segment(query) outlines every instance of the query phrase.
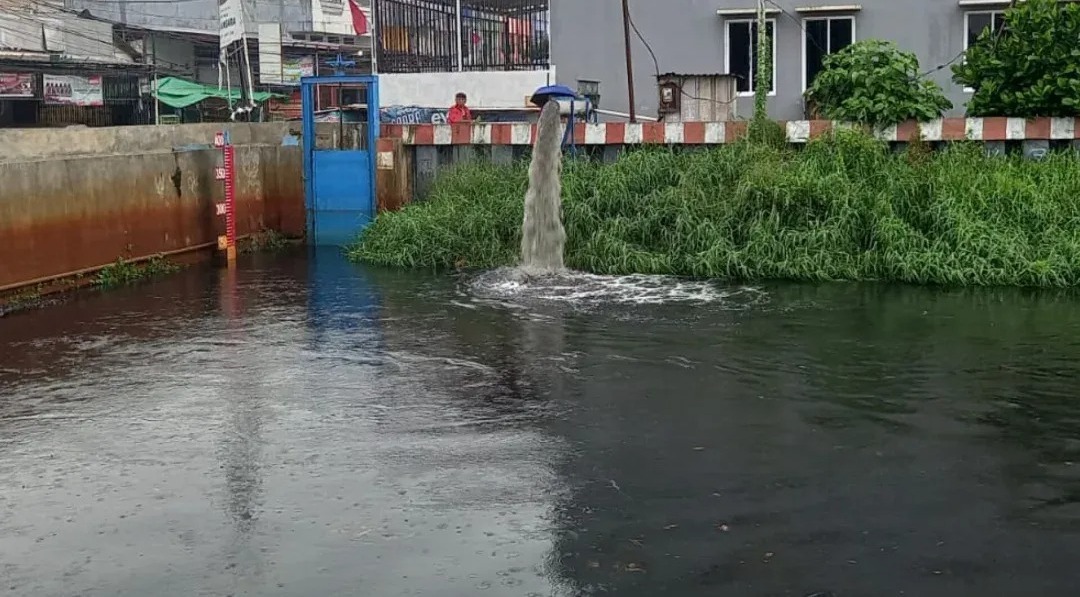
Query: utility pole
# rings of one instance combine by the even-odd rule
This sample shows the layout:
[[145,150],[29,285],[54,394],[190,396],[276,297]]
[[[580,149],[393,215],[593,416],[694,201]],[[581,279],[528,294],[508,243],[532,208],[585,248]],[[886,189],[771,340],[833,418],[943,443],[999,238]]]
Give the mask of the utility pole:
[[757,0],[757,42],[756,46],[757,52],[757,61],[752,67],[754,78],[754,120],[767,118],[767,97],[770,90],[772,78],[772,41],[769,36],[765,0]]
[[[158,68],[156,46],[157,35],[151,35],[150,39],[152,46],[152,59],[153,77],[151,97],[153,104],[154,125],[160,125],[160,103],[158,100]],[[146,42],[144,37],[144,47]]]
[[628,0],[622,0],[622,4],[624,31],[625,57],[627,77],[629,108],[628,112],[630,123],[637,123],[635,103],[635,95],[633,71],[630,30],[630,16]]
[[457,71],[463,71],[463,59],[464,43],[462,25],[462,4],[461,0],[456,0],[455,7],[456,21],[455,23],[456,27],[457,49],[456,47],[457,57]]

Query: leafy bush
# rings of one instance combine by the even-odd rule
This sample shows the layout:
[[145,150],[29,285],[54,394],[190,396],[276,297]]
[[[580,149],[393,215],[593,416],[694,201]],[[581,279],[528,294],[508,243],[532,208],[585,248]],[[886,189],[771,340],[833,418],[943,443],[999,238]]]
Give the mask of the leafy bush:
[[1005,30],[1000,33],[988,30],[967,51],[964,62],[953,66],[954,81],[976,90],[966,107],[971,116],[1011,116],[1015,117],[1066,116],[1080,114],[1080,4],[1053,0],[1030,0],[1007,10],[1005,17]]
[[[629,152],[613,164],[568,160],[563,175],[563,208],[567,239],[565,260],[569,267],[601,274],[669,274],[726,279],[883,280],[931,284],[1049,286],[1080,285],[1080,177],[1080,160],[1072,153],[1051,154],[1044,161],[1028,161],[1018,157],[987,157],[979,146],[956,146],[915,161],[890,153],[885,144],[859,132],[842,130],[813,141],[802,151],[746,142],[693,152],[650,149]],[[352,259],[384,265],[438,269],[511,265],[517,261],[527,174],[526,165],[465,164],[441,174],[428,201],[379,216],[350,251]]]
[[879,126],[888,126],[912,119],[922,121],[938,118],[952,106],[938,85],[920,75],[918,59],[913,53],[900,51],[893,43],[880,40],[863,40],[826,57],[823,70],[816,76],[806,95],[807,100],[821,116],[828,119]]

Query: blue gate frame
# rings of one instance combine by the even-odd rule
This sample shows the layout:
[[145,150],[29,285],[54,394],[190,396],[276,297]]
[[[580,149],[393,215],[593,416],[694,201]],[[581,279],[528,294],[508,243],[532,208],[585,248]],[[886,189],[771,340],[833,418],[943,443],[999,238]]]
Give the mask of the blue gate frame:
[[[379,96],[377,75],[342,75],[303,77],[301,83],[305,200],[307,236],[309,244],[342,246],[355,241],[358,233],[370,223],[376,214],[375,145],[379,135]],[[350,85],[367,87],[366,147],[362,149],[315,149],[315,92],[318,85]],[[345,119],[343,110],[339,118]]]

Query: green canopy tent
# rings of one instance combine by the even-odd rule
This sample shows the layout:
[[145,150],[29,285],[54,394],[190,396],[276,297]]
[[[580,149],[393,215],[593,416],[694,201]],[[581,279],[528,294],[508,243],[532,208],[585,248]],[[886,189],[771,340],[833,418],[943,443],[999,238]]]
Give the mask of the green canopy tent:
[[[220,89],[215,86],[204,85],[174,77],[166,77],[158,80],[153,96],[162,103],[173,108],[182,109],[211,98],[238,101],[243,97],[240,88]],[[281,95],[267,92],[254,92],[253,97],[254,102],[262,103],[273,97],[286,97]]]

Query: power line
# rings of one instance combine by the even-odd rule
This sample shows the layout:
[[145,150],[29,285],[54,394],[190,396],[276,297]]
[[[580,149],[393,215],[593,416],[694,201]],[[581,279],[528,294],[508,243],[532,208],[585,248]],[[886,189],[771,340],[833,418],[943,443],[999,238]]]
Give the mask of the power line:
[[922,78],[947,68],[962,58],[966,55],[966,49],[960,52],[950,60],[926,71],[920,74],[918,78]]
[[826,55],[830,54],[827,48],[822,47],[814,37],[809,32],[805,27],[801,18],[788,12],[787,10],[772,0],[766,0],[767,3],[771,5],[783,15],[787,17],[795,23],[802,31],[805,35],[805,37],[811,41],[819,51]]
[[[765,0],[771,5],[780,11],[783,15],[788,17],[798,25],[805,35],[806,39],[808,39],[825,55],[832,54],[827,49],[822,47],[807,30],[804,26],[801,19],[792,14],[772,0]],[[922,78],[946,68],[953,64],[960,59],[966,54],[966,50],[963,50],[948,61],[924,72],[917,77]],[[1015,0],[1012,1],[1015,6]]]
[[[658,81],[660,77],[660,69],[657,57],[651,46],[640,31],[632,18],[628,13],[628,23],[635,34],[645,47],[649,54],[654,65],[655,74]],[[728,105],[737,101],[737,97],[727,100],[720,100],[712,98],[704,98],[693,96],[688,93],[679,85],[680,94],[692,100],[711,102],[723,105]]]

